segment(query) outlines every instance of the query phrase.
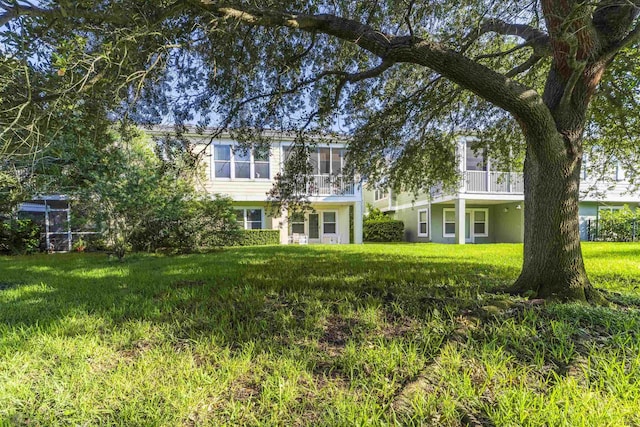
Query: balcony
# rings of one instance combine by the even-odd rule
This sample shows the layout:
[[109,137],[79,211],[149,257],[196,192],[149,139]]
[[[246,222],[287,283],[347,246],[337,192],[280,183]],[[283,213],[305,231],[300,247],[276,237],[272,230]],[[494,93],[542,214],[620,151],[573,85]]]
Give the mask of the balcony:
[[468,193],[499,193],[524,194],[524,183],[523,174],[518,172],[478,171],[465,171],[463,177],[463,187],[462,191]]
[[341,175],[312,175],[306,178],[306,183],[300,183],[300,185],[296,187],[296,193],[303,194],[310,196],[354,196],[356,186],[353,180]]

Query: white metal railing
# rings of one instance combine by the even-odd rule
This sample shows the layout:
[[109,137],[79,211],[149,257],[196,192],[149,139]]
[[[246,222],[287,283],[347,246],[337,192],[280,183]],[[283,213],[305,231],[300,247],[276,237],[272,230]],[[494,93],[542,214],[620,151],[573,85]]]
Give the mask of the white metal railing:
[[300,187],[296,188],[298,193],[303,193],[310,196],[346,196],[355,194],[355,183],[350,179],[341,175],[312,175],[307,177],[305,186],[300,185]]
[[464,191],[473,193],[478,192],[503,193],[524,193],[524,183],[523,174],[518,172],[482,171],[464,171]]

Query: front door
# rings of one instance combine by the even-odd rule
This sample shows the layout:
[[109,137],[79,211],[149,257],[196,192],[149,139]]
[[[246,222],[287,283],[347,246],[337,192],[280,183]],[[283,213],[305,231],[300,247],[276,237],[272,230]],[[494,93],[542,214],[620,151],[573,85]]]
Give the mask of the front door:
[[320,228],[319,219],[319,213],[309,213],[308,217],[309,221],[308,225],[309,229],[309,241],[319,242],[320,238],[320,234],[319,232]]
[[472,219],[473,217],[472,212],[465,212],[465,242],[468,243],[474,243],[474,240],[472,232],[471,234],[472,226]]

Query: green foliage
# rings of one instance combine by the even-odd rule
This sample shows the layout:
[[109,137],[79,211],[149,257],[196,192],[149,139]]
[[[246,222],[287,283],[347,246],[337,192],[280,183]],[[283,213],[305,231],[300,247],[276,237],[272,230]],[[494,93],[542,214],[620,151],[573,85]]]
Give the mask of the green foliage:
[[598,240],[628,242],[638,239],[638,227],[636,214],[627,204],[621,210],[603,210],[599,212],[599,217],[597,223],[592,225],[592,231]]
[[76,252],[84,252],[87,248],[87,242],[81,237],[74,240],[72,246],[72,250]]
[[363,240],[367,242],[398,242],[403,240],[404,236],[404,223],[399,220],[394,220],[386,213],[368,203],[367,207],[368,213],[363,222]]
[[209,248],[233,245],[239,239],[237,219],[234,212],[231,199],[220,195],[215,195],[213,199],[207,200],[189,200],[177,201],[172,209],[158,210],[152,208],[149,213],[131,233],[129,239],[134,250],[154,251],[160,249],[170,249],[185,252]]
[[3,214],[8,214],[12,212],[18,204],[25,196],[18,179],[13,175],[7,172],[1,170],[2,168],[0,165],[0,219]]
[[240,230],[237,234],[234,240],[229,242],[229,246],[252,246],[275,245],[280,243],[280,230],[270,230],[266,229],[262,230],[254,230],[250,229],[248,230]]
[[39,225],[28,219],[14,219],[0,222],[0,253],[6,253],[15,255],[35,253],[39,250],[41,229]]
[[132,248],[130,243],[123,238],[118,236],[111,242],[108,248],[118,260],[122,262],[126,254],[131,251]]
[[403,240],[404,236],[404,225],[403,221],[390,219],[391,218],[384,218],[380,219],[368,219],[363,222],[363,240],[369,242],[398,242]]
[[391,219],[387,213],[383,212],[379,209],[368,203],[367,205],[367,209],[368,213],[366,217],[366,220],[373,220],[382,221],[389,220]]
[[128,249],[139,250],[155,250],[159,248],[171,248],[182,251],[190,250],[206,244],[204,236],[213,234],[215,230],[225,230],[234,226],[228,200],[208,202],[198,201],[207,196],[196,191],[194,182],[196,171],[182,163],[182,158],[167,160],[154,151],[154,142],[143,133],[135,129],[126,128],[118,134],[112,133],[105,135],[106,142],[101,146],[87,146],[82,157],[75,158],[74,166],[82,170],[82,183],[72,191],[82,211],[82,218],[89,226],[84,228],[102,232],[107,249],[124,255]]

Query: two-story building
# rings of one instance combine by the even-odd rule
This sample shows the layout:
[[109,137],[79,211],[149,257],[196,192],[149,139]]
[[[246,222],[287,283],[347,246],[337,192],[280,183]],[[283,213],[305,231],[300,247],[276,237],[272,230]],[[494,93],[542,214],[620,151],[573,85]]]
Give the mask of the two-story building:
[[[268,204],[268,193],[273,185],[276,174],[283,171],[285,161],[288,157],[294,142],[294,136],[278,132],[268,132],[264,135],[271,140],[270,150],[258,149],[244,150],[227,134],[222,134],[213,140],[194,132],[187,132],[184,136],[194,143],[196,152],[202,151],[206,178],[204,189],[210,194],[224,194],[233,199],[239,223],[244,229],[279,229],[281,243],[362,243],[363,192],[360,183],[344,177],[342,173],[345,162],[345,144],[340,142],[319,142],[314,146],[309,159],[313,167],[313,175],[309,178],[305,189],[311,210],[302,215],[290,215],[287,211],[271,213]],[[153,136],[173,131],[172,128],[157,127],[148,132]]]
[[[365,191],[365,202],[405,223],[405,240],[413,242],[472,243],[522,242],[524,238],[524,181],[522,173],[494,169],[489,158],[481,150],[473,149],[474,139],[460,138],[457,149],[458,165],[461,178],[457,192],[447,193],[438,188],[432,188],[418,195],[403,192],[396,194],[389,190],[383,189]],[[613,182],[598,182],[584,174],[581,185],[582,195],[579,206],[581,239],[590,239],[590,223],[597,218],[602,210],[621,209],[625,204],[634,209],[640,204],[640,195],[633,192],[624,176],[624,171],[619,169]]]

